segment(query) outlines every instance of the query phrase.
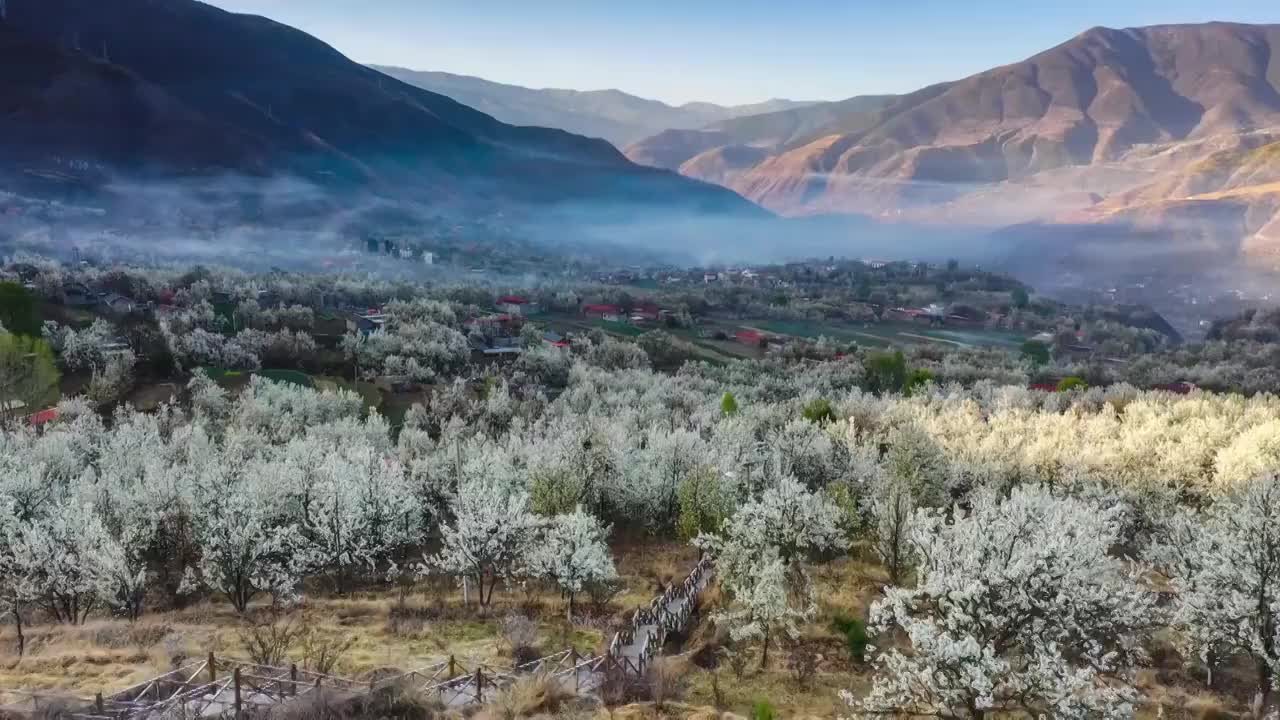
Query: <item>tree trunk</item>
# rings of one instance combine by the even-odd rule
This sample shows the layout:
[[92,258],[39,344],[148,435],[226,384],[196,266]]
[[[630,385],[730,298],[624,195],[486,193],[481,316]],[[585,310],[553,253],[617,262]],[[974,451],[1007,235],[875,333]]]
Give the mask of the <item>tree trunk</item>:
[[567,620],[572,625],[575,606],[575,593],[571,591],[568,593]]
[[1260,719],[1267,716],[1268,711],[1272,709],[1274,690],[1274,670],[1266,659],[1261,659],[1256,662],[1259,676],[1258,687],[1254,702],[1253,713],[1255,718]]
[[762,657],[760,666],[760,670],[762,671],[766,670],[768,663],[768,656],[770,641],[770,633],[766,628],[763,638],[763,644]]
[[[15,603],[12,609],[18,644],[17,652],[19,660],[23,657],[25,649],[25,637],[23,629],[23,623],[20,610],[16,603]],[[4,0],[0,0],[1,6]]]

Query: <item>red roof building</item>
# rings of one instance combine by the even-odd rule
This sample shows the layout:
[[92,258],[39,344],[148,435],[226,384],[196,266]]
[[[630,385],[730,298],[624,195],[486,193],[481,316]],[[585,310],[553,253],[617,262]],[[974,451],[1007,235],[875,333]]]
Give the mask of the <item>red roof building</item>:
[[758,347],[764,339],[764,335],[758,331],[752,330],[740,330],[735,333],[735,339],[741,344]]
[[497,304],[502,305],[522,305],[529,304],[530,301],[526,298],[519,296],[505,296],[497,299]]
[[582,306],[582,312],[587,315],[596,315],[600,316],[611,315],[622,315],[622,309],[616,305],[602,304],[590,304]]
[[59,418],[59,412],[57,408],[53,407],[38,412],[28,417],[28,419],[33,426],[40,427]]

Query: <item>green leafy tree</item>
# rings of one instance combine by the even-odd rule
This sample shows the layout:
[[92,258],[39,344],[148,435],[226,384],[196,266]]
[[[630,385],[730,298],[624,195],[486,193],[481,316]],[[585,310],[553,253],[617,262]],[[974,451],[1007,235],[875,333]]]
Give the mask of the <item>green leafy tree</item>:
[[904,389],[906,393],[910,394],[934,381],[935,377],[931,371],[923,368],[918,368],[913,370],[908,374]]
[[821,398],[810,401],[805,407],[802,413],[804,418],[809,421],[821,425],[825,425],[835,420],[835,413],[830,401]]
[[1021,354],[1032,362],[1036,366],[1042,366],[1048,364],[1050,360],[1050,353],[1048,347],[1043,343],[1032,341],[1026,341],[1021,347]]
[[48,344],[41,339],[10,334],[0,334],[0,417],[6,420],[26,415],[45,408],[57,401],[59,395],[58,386],[58,373],[54,364],[53,354]]
[[869,641],[866,625],[862,620],[840,615],[833,620],[833,627],[844,639],[852,661],[860,664],[865,661],[865,654]]
[[735,396],[730,392],[725,392],[722,397],[721,402],[721,409],[723,417],[730,417],[736,415],[739,409]]
[[874,353],[868,358],[866,365],[866,389],[872,392],[882,394],[901,392],[906,387],[908,376],[905,357],[900,350],[893,353],[882,352]]
[[1068,392],[1074,390],[1084,390],[1088,389],[1088,383],[1082,378],[1073,376],[1064,378],[1058,383],[1057,388],[1058,392]]
[[677,487],[677,500],[679,511],[677,522],[677,530],[682,540],[691,540],[703,533],[715,533],[719,531],[725,520],[732,511],[733,499],[726,492],[714,470],[708,467],[691,473]]
[[41,336],[41,324],[36,309],[35,299],[26,288],[15,282],[0,282],[0,325],[9,332],[19,335],[37,337]]
[[673,336],[662,330],[652,330],[638,337],[638,344],[645,352],[655,367],[670,369],[678,368],[689,356],[688,352],[678,344]]

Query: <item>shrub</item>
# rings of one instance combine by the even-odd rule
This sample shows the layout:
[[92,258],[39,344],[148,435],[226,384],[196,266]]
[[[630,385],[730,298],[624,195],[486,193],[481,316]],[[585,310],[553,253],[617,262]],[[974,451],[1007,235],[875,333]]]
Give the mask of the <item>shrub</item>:
[[865,662],[865,654],[868,641],[865,623],[859,619],[842,616],[838,616],[833,622],[834,629],[844,637],[852,661],[859,664]]
[[687,690],[689,671],[688,663],[681,659],[669,657],[660,657],[654,659],[646,669],[646,681],[650,698],[659,710],[664,709],[666,702],[679,701]]
[[777,717],[776,710],[772,704],[766,700],[758,700],[753,707],[751,716],[752,720],[773,720]]
[[1088,389],[1088,383],[1082,378],[1073,376],[1064,378],[1057,384],[1057,392],[1068,392],[1074,390],[1078,390],[1083,391]]
[[721,409],[723,417],[730,417],[736,415],[739,409],[735,396],[730,392],[725,392],[722,397],[721,402]]
[[611,578],[587,582],[583,587],[595,612],[604,613],[609,605],[617,595],[621,593],[625,586],[624,582],[618,578]]
[[793,678],[801,689],[807,689],[811,687],[813,680],[817,673],[820,656],[815,647],[809,643],[799,642],[792,647],[788,660],[788,668]]
[[917,368],[910,372],[905,383],[904,391],[908,394],[926,386],[935,380],[934,374],[927,369]]
[[803,410],[803,416],[807,421],[822,425],[835,421],[835,414],[830,401],[821,398],[810,401]]
[[354,638],[343,638],[324,635],[312,630],[305,633],[299,642],[304,668],[325,675],[332,675],[339,666],[343,655],[354,645]]
[[238,634],[242,648],[255,664],[276,667],[284,665],[290,651],[309,631],[305,624],[294,615],[281,613],[273,609],[265,618],[247,621]]

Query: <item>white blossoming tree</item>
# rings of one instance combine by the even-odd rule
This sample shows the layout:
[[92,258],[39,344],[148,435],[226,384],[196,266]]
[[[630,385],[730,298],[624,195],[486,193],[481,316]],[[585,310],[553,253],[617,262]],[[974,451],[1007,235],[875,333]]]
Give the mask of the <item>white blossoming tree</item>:
[[913,560],[914,547],[910,539],[910,524],[918,507],[936,507],[944,503],[943,479],[945,471],[945,457],[936,443],[919,428],[907,427],[895,431],[890,438],[889,448],[884,461],[884,471],[874,475],[869,500],[877,531],[875,548],[888,572],[890,584],[899,584]]
[[555,583],[567,599],[566,618],[572,623],[576,595],[590,583],[614,579],[617,574],[606,540],[610,528],[601,526],[597,518],[578,507],[574,512],[556,516],[550,520],[542,537],[533,549],[529,561],[531,574],[548,579]]
[[736,642],[759,640],[762,647],[760,669],[767,667],[771,642],[780,632],[793,639],[799,636],[799,623],[812,618],[816,608],[811,597],[805,597],[800,607],[795,606],[788,587],[788,568],[778,555],[776,548],[770,547],[758,558],[752,576],[738,582],[734,588],[734,604],[729,610],[714,615],[715,622],[729,626],[731,638]]
[[524,573],[535,541],[538,537],[542,521],[530,511],[528,495],[522,491],[516,491],[499,482],[483,481],[460,484],[456,497],[450,506],[453,521],[442,528],[442,550],[428,561],[428,565],[475,585],[479,607],[487,607],[499,581],[508,581]]
[[1156,562],[1169,573],[1177,596],[1175,622],[1184,629],[1189,650],[1206,662],[1211,671],[1217,659],[1237,654],[1251,657],[1258,673],[1254,709],[1260,717],[1279,709],[1280,701],[1275,690],[1276,675],[1280,670],[1280,476],[1270,473],[1227,490],[1204,512],[1184,511],[1173,518],[1164,540],[1154,550]]
[[718,535],[701,535],[694,543],[716,556],[718,572],[722,581],[732,590],[749,587],[759,570],[763,558],[771,548],[786,568],[793,589],[804,593],[808,584],[803,563],[820,553],[843,549],[848,545],[841,527],[842,516],[840,510],[823,493],[810,491],[795,479],[786,476],[775,487],[764,490],[759,499],[741,506]]
[[1020,488],[1004,501],[996,493],[978,493],[969,512],[956,511],[952,520],[939,510],[918,510],[909,535],[921,559],[915,588],[890,587],[871,610],[872,631],[882,639],[900,631],[911,643],[910,653],[892,647],[879,656],[873,688],[865,698],[845,697],[859,716],[905,715],[950,718],[982,718],[1009,713],[1071,718],[1131,718],[1135,694],[1128,683],[1134,661],[1140,657],[1139,635],[1155,615],[1154,596],[1138,583],[1135,570],[1107,554],[1119,535],[1119,513],[1081,500],[1054,497],[1044,488]]
[[102,595],[110,592],[110,579],[101,560],[107,554],[110,538],[91,506],[68,500],[53,507],[45,518],[22,526],[11,539],[11,567],[14,573],[35,597],[36,603],[58,622],[73,624],[83,623]]
[[[249,487],[256,479],[265,484],[280,476],[268,464],[256,464],[243,470],[244,479],[209,483],[222,488],[206,494],[198,505],[195,533],[201,552],[198,573],[202,585],[226,596],[239,613],[246,611],[250,602],[261,593],[270,593],[276,602],[293,601],[303,573],[313,562],[308,546],[297,524],[279,522],[262,489]],[[209,473],[217,473],[218,469],[208,468]]]
[[809,491],[797,480],[785,476],[777,486],[762,492],[760,499],[743,505],[732,517],[719,535],[701,535],[694,543],[715,556],[719,579],[733,601],[728,611],[717,615],[717,621],[728,625],[735,640],[756,638],[762,641],[761,668],[767,663],[770,643],[778,629],[794,636],[796,620],[812,616],[816,607],[805,563],[819,553],[842,549],[846,546],[839,509],[823,494]]

